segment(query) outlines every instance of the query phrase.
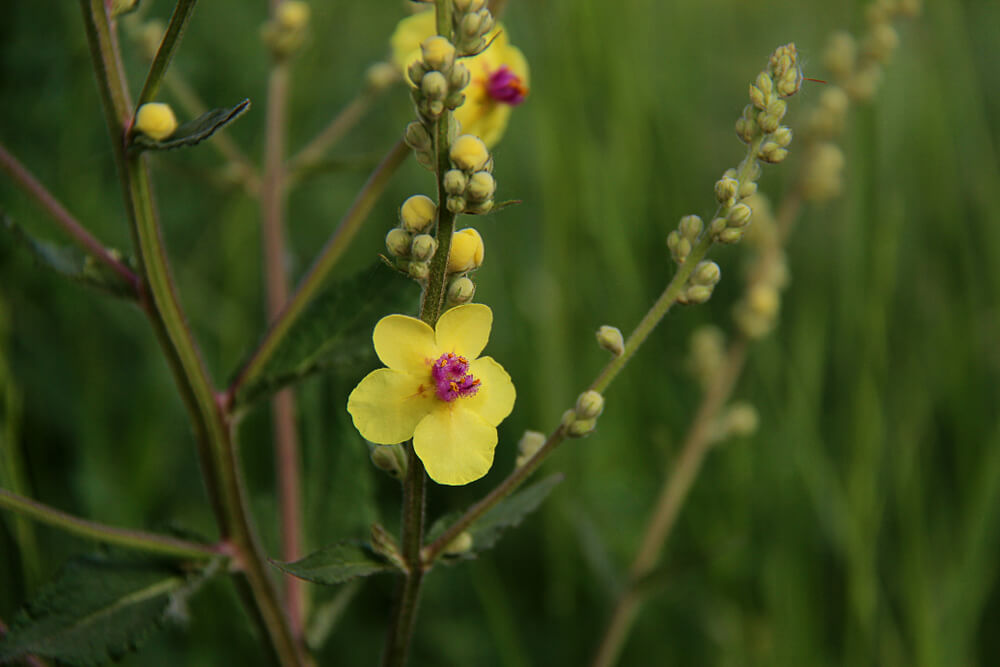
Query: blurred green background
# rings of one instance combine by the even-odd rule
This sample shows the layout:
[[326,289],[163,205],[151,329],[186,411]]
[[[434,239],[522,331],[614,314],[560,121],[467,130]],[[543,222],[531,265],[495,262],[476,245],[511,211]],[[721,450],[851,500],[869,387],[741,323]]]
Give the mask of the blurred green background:
[[[663,587],[650,599],[622,655],[622,665],[990,665],[1000,659],[998,574],[1000,526],[1000,169],[997,146],[1000,136],[1000,4],[986,0],[936,0],[919,20],[900,25],[901,43],[874,104],[853,110],[843,144],[847,159],[844,195],[830,205],[805,208],[788,252],[792,279],[777,332],[754,347],[736,396],[756,404],[762,419],[758,435],[731,442],[710,456],[665,552]],[[605,362],[592,333],[606,322],[630,331],[673,271],[663,238],[683,214],[712,215],[712,183],[743,154],[731,127],[746,101],[747,85],[776,45],[795,40],[809,76],[824,78],[821,53],[830,29],[862,29],[864,3],[799,2],[510,0],[503,21],[532,66],[532,91],[495,153],[499,198],[524,202],[476,222],[488,245],[476,299],[492,306],[497,320],[488,352],[508,368],[520,392],[515,412],[501,427],[496,464],[487,479],[459,489],[432,488],[431,517],[470,504],[508,473],[525,428],[548,431]],[[435,571],[426,582],[412,665],[576,665],[590,658],[659,487],[700,397],[684,371],[688,335],[700,323],[728,324],[745,247],[717,251],[724,281],[708,306],[674,310],[611,390],[597,433],[567,444],[545,467],[567,475],[543,509],[477,561]],[[0,391],[23,398],[2,411],[7,447],[21,447],[36,498],[74,513],[121,526],[188,530],[214,537],[186,416],[147,324],[136,309],[49,275],[5,237],[0,244],[0,351],[9,366]],[[0,9],[0,140],[106,243],[128,249],[129,236],[76,2],[5,2]],[[206,146],[154,157],[155,185],[183,302],[215,378],[224,380],[258,337],[264,323],[257,205],[240,191],[208,184],[219,157]],[[398,524],[398,484],[373,470],[343,407],[357,377],[309,379],[299,391],[310,547],[365,534],[371,521]],[[313,136],[360,89],[367,65],[387,56],[387,38],[406,6],[388,2],[313,2],[312,37],[293,67],[289,138],[293,150]],[[267,57],[258,39],[266,3],[200,2],[174,66],[212,107],[251,98],[256,106],[228,132],[256,160],[262,150]],[[301,276],[374,164],[412,116],[406,92],[399,86],[381,98],[355,132],[330,153],[349,167],[314,176],[290,198],[291,267]],[[125,665],[260,664],[262,655],[228,583],[220,579],[192,599],[188,614],[152,637]],[[23,558],[10,514],[0,522],[0,619],[9,617],[65,560],[94,546],[39,525],[35,555]],[[376,662],[395,583],[377,577],[365,582],[319,654],[321,664],[368,665]],[[278,552],[268,410],[257,408],[242,427],[242,453],[260,524],[271,554]],[[404,197],[432,189],[430,176],[410,160],[395,178],[336,274],[344,277],[373,261]],[[0,179],[0,207],[40,237],[63,241],[56,227],[5,177]],[[799,165],[793,142],[787,163],[767,169],[760,188],[778,201]],[[789,103],[792,126],[818,97],[821,84],[809,84]],[[134,92],[142,82],[144,61],[134,46],[124,45]],[[172,2],[148,0],[145,16],[167,19]],[[317,604],[337,592],[312,587]]]

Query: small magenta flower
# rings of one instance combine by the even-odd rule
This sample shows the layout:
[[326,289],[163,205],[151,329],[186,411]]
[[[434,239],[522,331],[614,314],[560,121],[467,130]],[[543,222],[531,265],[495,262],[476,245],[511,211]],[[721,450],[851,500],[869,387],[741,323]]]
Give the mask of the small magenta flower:
[[492,322],[492,310],[483,304],[468,304],[453,308],[442,315],[434,329],[421,320],[401,315],[388,315],[376,324],[373,337],[376,354],[386,366],[367,375],[350,394],[347,407],[356,427],[365,439],[378,444],[397,444],[412,438],[414,449],[432,480],[445,485],[464,485],[483,477],[491,467],[498,438],[496,427],[513,409],[516,393],[508,373],[492,357],[478,357],[488,340]]
[[[521,51],[510,44],[504,27],[498,23],[486,37],[490,45],[480,54],[460,60],[470,71],[470,83],[464,90],[466,101],[455,110],[455,117],[461,125],[461,132],[479,136],[490,147],[496,145],[506,129],[513,107],[524,101],[529,89],[529,73],[527,61]],[[405,72],[411,63],[421,58],[421,43],[435,33],[434,11],[422,11],[400,21],[391,38],[392,60],[401,72]]]

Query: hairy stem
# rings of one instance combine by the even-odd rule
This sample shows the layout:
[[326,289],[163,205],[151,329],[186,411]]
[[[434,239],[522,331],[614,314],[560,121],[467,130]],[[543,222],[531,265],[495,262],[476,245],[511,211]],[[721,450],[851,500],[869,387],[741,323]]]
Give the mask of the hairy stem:
[[127,548],[178,557],[199,559],[212,558],[224,554],[223,550],[218,547],[202,544],[168,536],[140,531],[119,528],[80,518],[4,489],[0,489],[0,508],[7,509],[34,520],[82,537]]

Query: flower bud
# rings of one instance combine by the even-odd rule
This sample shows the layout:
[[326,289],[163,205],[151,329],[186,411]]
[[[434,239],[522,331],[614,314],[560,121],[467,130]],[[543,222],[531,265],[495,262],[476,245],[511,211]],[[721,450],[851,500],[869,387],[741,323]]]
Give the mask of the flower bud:
[[781,162],[787,157],[788,151],[780,147],[776,142],[768,140],[764,142],[758,153],[758,157],[763,161],[772,164],[776,164]]
[[481,30],[483,23],[483,17],[477,13],[471,13],[465,15],[461,20],[459,27],[460,32],[467,37],[475,37],[481,34]]
[[780,306],[780,296],[778,292],[774,287],[763,284],[758,284],[753,287],[747,295],[747,305],[753,313],[759,316],[769,318],[774,317],[777,313]]
[[393,64],[385,62],[377,62],[368,67],[365,74],[366,83],[370,91],[375,92],[381,91],[387,89],[399,80],[399,74],[397,69]]
[[743,227],[750,223],[752,215],[752,209],[745,204],[739,203],[732,207],[727,215],[727,222],[729,226],[736,227]]
[[430,71],[425,74],[422,79],[420,84],[422,93],[430,100],[435,101],[444,100],[447,96],[449,91],[447,79],[440,71]]
[[744,229],[742,228],[730,227],[722,230],[718,235],[718,240],[723,243],[731,244],[739,242],[742,238],[744,234]]
[[712,286],[718,283],[721,278],[721,268],[713,261],[703,261],[698,263],[691,277],[691,281],[696,284]]
[[496,189],[496,183],[494,178],[489,172],[483,171],[477,171],[468,180],[468,184],[466,188],[466,194],[470,200],[481,201],[492,198]]
[[576,414],[574,409],[568,409],[562,414],[560,422],[562,428],[567,429],[576,419]]
[[415,60],[407,67],[407,76],[414,85],[420,85],[424,76],[427,72],[427,69],[424,63],[420,60]]
[[453,213],[458,214],[464,212],[467,206],[467,202],[464,197],[451,195],[447,197],[446,204],[448,210]]
[[703,228],[703,221],[698,215],[688,215],[681,218],[678,226],[678,230],[682,236],[690,241],[696,240]]
[[745,199],[753,196],[757,192],[758,186],[756,182],[747,180],[749,181],[741,182],[738,194],[740,199]]
[[856,59],[856,45],[854,37],[846,31],[840,31],[832,34],[828,41],[824,55],[824,63],[827,69],[839,80],[847,79],[854,70]]
[[486,0],[454,0],[454,8],[460,13],[477,12],[484,8],[486,4]]
[[713,286],[701,285],[692,285],[687,288],[684,295],[684,301],[689,304],[701,304],[707,302],[711,297],[713,290]]
[[773,140],[780,146],[783,148],[787,147],[792,141],[793,135],[792,130],[786,126],[779,126],[774,132],[772,136]]
[[593,419],[599,416],[603,412],[605,399],[601,394],[593,390],[589,390],[580,394],[576,403],[575,411],[579,419]]
[[763,91],[754,84],[751,84],[749,88],[749,96],[751,101],[756,108],[761,109],[765,107],[767,99]]
[[407,125],[404,134],[404,140],[408,146],[416,150],[426,150],[431,148],[432,144],[430,136],[426,128],[418,121],[413,121]]
[[709,233],[714,236],[717,236],[728,227],[727,219],[719,217],[712,220],[709,226]]
[[523,435],[518,444],[518,453],[517,466],[520,467],[525,461],[533,456],[540,450],[547,440],[545,434],[537,431],[527,430]]
[[388,252],[395,257],[405,257],[409,255],[410,249],[412,242],[412,235],[405,230],[397,227],[390,230],[386,236],[385,242]]
[[426,38],[421,45],[423,60],[429,69],[444,72],[451,68],[455,57],[455,47],[448,39],[442,36],[434,36]]
[[450,160],[459,168],[468,172],[474,172],[483,169],[489,160],[490,154],[484,142],[476,135],[465,134],[456,138],[450,149]]
[[723,419],[723,430],[726,436],[735,437],[746,437],[752,435],[757,430],[759,422],[759,416],[757,411],[754,406],[746,402],[737,402],[730,406]]
[[413,261],[408,264],[407,270],[408,274],[414,279],[420,281],[425,280],[429,274],[429,263],[417,261]]
[[467,228],[454,233],[452,237],[448,261],[448,271],[452,273],[462,273],[480,268],[484,258],[484,246],[483,241],[478,231],[473,228]]
[[618,328],[608,325],[602,325],[596,333],[596,338],[599,344],[603,349],[607,350],[617,357],[624,353],[625,344],[622,333]]
[[473,539],[471,535],[468,531],[463,531],[443,549],[444,556],[457,556],[469,552],[473,546]]
[[466,87],[471,82],[471,75],[468,69],[465,65],[458,63],[451,70],[448,76],[448,79],[451,90],[456,91],[460,91]]
[[373,464],[378,468],[386,472],[395,478],[402,479],[405,475],[407,468],[407,464],[406,455],[401,445],[375,445],[371,447],[370,457]]
[[566,428],[566,433],[568,437],[575,438],[579,438],[587,436],[595,429],[597,420],[594,417],[589,419],[578,419],[571,422]]
[[135,118],[134,129],[157,141],[161,141],[171,136],[177,128],[178,124],[175,116],[170,106],[163,103],[146,103],[139,108]]
[[475,202],[468,205],[465,212],[473,214],[485,214],[492,210],[494,203],[492,199],[488,199],[480,202]]
[[428,229],[434,221],[437,213],[436,205],[430,198],[424,195],[413,195],[405,200],[400,210],[400,220],[404,229],[413,233],[419,233]]
[[474,296],[476,287],[472,280],[465,276],[461,276],[452,281],[448,289],[448,300],[450,304],[458,305],[470,302]]
[[715,183],[715,192],[717,200],[722,206],[730,207],[735,200],[739,185],[739,181],[725,176]]
[[450,195],[460,196],[464,193],[468,183],[468,179],[464,172],[458,169],[452,169],[445,172],[443,179],[444,190]]
[[421,234],[414,237],[411,246],[411,255],[417,262],[427,262],[432,258],[437,248],[437,241],[431,236],[427,234]]
[[275,17],[277,24],[283,29],[291,31],[298,31],[303,29],[307,26],[310,16],[310,8],[307,3],[296,0],[286,0],[277,6]]

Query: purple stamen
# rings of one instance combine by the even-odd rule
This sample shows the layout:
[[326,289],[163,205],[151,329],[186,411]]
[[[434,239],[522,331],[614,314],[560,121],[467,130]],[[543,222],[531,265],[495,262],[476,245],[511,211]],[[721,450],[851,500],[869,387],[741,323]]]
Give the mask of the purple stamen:
[[528,90],[520,78],[510,70],[509,66],[503,65],[497,70],[489,74],[487,85],[487,91],[490,97],[500,102],[514,106],[519,105],[526,97]]
[[435,385],[438,398],[447,402],[451,402],[460,397],[465,397],[474,395],[478,392],[481,382],[468,373],[469,364],[466,358],[451,353],[447,353],[438,358],[433,364],[431,370],[431,375]]

